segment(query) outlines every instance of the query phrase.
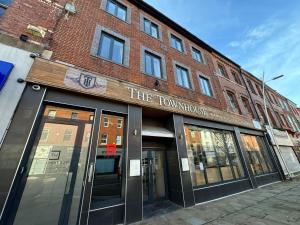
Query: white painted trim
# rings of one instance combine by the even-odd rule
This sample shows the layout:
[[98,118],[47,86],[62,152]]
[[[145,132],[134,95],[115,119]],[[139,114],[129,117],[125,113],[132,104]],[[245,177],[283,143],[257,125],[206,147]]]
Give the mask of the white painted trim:
[[125,203],[121,203],[119,204],[113,205],[105,207],[94,209],[87,211],[90,213],[91,212],[98,211],[106,209],[115,207],[123,205],[125,205]]
[[240,192],[229,195],[222,197],[207,201],[195,204],[196,206],[205,204],[216,201],[223,199],[225,199],[229,197],[230,197],[244,193],[256,190],[254,189],[251,189],[247,190]]
[[243,179],[235,180],[230,182],[222,183],[214,185],[203,187],[201,187],[193,189],[193,191],[201,190],[210,188],[214,187],[223,186],[228,184],[240,182],[241,181],[250,180],[250,178],[248,179],[249,178],[245,178]]

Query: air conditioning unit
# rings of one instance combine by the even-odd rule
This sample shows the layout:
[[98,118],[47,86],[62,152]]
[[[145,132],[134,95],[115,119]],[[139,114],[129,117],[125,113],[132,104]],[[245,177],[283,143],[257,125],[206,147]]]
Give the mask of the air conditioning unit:
[[44,38],[46,34],[45,28],[38,26],[34,26],[29,24],[27,27],[27,32],[35,36],[39,37]]

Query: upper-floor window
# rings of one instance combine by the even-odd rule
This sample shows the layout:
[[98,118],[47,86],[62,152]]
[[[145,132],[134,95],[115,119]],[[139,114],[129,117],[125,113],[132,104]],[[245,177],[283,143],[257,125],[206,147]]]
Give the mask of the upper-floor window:
[[117,126],[117,128],[122,128],[123,124],[123,120],[122,119],[118,119]]
[[185,51],[183,49],[183,44],[182,40],[175,36],[176,35],[171,34],[171,43],[172,47],[176,49],[181,52]]
[[10,4],[11,2],[11,0],[0,0],[0,17],[3,16],[6,10]]
[[265,113],[261,105],[260,104],[256,104],[258,110],[263,119],[263,122],[267,123],[267,118]]
[[188,70],[187,69],[182,67],[178,65],[176,65],[176,83],[180,86],[191,89],[192,88],[190,79]]
[[202,76],[199,76],[200,83],[201,89],[201,90],[203,94],[208,96],[211,97],[213,96],[213,94],[210,82],[208,81],[210,80]]
[[247,81],[247,82],[250,89],[253,94],[257,95],[257,94],[252,83],[248,78]]
[[224,77],[228,78],[227,72],[226,71],[223,65],[219,64],[218,65],[218,74]]
[[240,109],[238,105],[238,104],[235,94],[229,91],[227,91],[227,93],[228,101],[232,111],[237,113],[241,113]]
[[237,72],[233,71],[231,71],[231,73],[236,83],[240,84],[241,86],[242,84],[240,78]]
[[154,55],[154,54],[147,51],[146,50],[144,55],[145,65],[145,73],[155,77],[162,78],[162,72],[161,57]]
[[204,63],[203,57],[201,52],[193,47],[192,48],[192,55],[193,59],[194,59],[199,62],[202,63]]
[[108,117],[103,117],[104,122],[103,120],[104,124],[104,127],[109,127],[109,121]]
[[114,0],[107,0],[106,11],[111,14],[124,21],[126,21],[127,15],[127,7],[120,3]]
[[78,119],[78,113],[76,112],[72,112],[71,115],[71,119],[75,120]]
[[102,144],[106,145],[107,143],[108,135],[105,133],[103,133],[101,137],[101,144]]
[[153,37],[158,39],[159,37],[159,29],[158,25],[149,20],[145,18],[144,19],[144,32],[148,34]]
[[257,84],[255,84],[257,90],[260,97],[263,97],[262,91],[259,85]]
[[253,119],[254,117],[254,115],[248,100],[248,99],[243,97],[241,98],[244,106],[244,110],[245,109],[247,114],[249,114]]
[[116,136],[116,145],[122,145],[122,136]]
[[119,64],[123,64],[124,52],[125,41],[111,35],[107,33],[103,32],[102,32],[101,36],[99,49],[98,51],[98,55],[104,58],[112,61]]
[[49,118],[54,119],[56,116],[56,110],[49,110],[48,115]]
[[274,103],[273,99],[269,92],[266,92],[268,97],[269,101],[274,104]]

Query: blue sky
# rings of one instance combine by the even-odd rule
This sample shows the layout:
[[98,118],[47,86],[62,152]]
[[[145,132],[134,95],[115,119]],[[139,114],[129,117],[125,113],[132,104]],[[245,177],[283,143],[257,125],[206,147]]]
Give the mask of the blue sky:
[[244,1],[238,0],[144,0],[148,3],[216,49],[230,58],[257,77],[261,78],[263,70],[267,79],[277,75],[284,74],[285,78],[267,83],[273,88],[296,103],[300,107],[300,0],[248,0]]

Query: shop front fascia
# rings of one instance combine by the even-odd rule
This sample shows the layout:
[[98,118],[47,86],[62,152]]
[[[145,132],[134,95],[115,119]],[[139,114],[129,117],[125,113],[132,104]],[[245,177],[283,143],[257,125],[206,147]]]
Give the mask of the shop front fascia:
[[[268,145],[263,131],[255,129],[250,119],[177,97],[168,95],[130,83],[42,59],[36,59],[28,75],[26,87],[0,152],[0,171],[1,181],[0,200],[1,224],[17,224],[21,222],[35,223],[33,213],[51,212],[51,217],[46,215],[42,216],[43,224],[71,223],[76,224],[112,224],[136,222],[146,218],[145,209],[148,203],[158,199],[165,199],[183,207],[187,207],[209,200],[243,191],[280,180],[277,164]],[[61,185],[62,192],[57,191],[50,208],[42,209],[43,201],[49,202],[48,195],[42,192],[48,188],[50,179],[57,188]],[[163,126],[146,126],[146,121],[151,121],[151,109],[168,116]],[[160,179],[153,179],[156,174],[160,174]],[[43,196],[37,199],[31,197],[36,195]],[[35,212],[24,210],[32,208]],[[144,113],[148,109],[147,119]]]

